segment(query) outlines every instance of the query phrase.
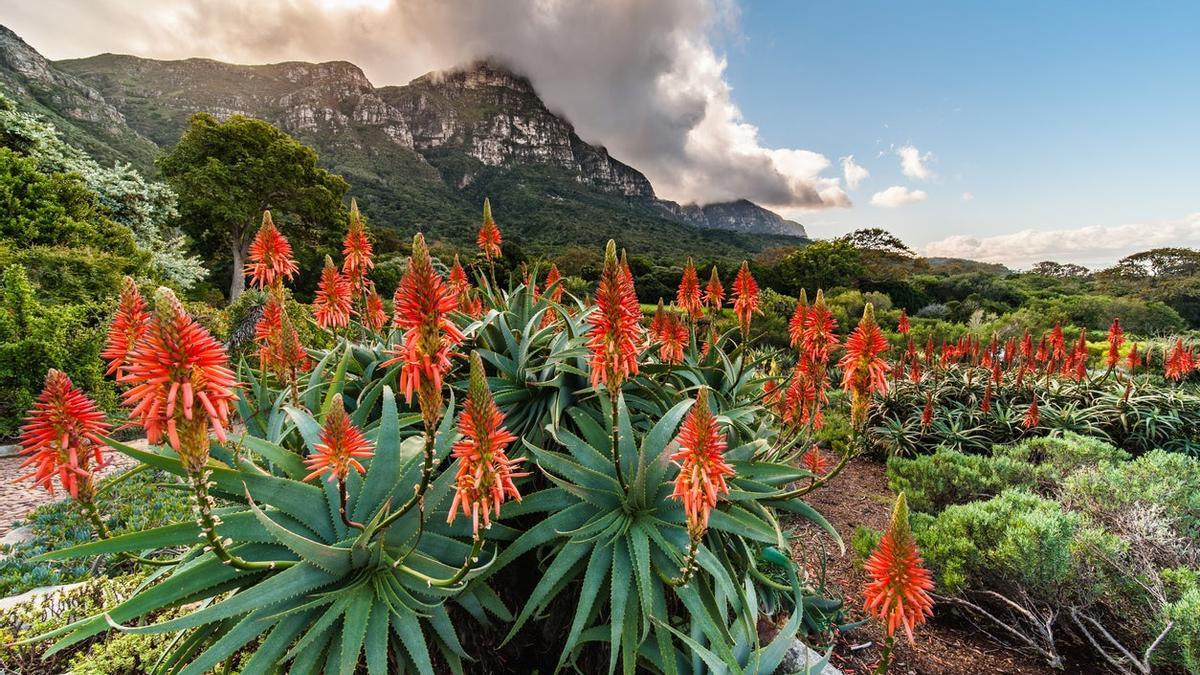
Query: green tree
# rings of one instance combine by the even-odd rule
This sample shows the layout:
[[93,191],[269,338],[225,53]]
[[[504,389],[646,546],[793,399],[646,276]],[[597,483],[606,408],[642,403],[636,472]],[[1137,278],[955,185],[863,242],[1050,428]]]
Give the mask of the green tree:
[[775,282],[790,295],[798,295],[800,289],[806,289],[811,294],[818,288],[829,288],[851,285],[863,275],[862,255],[859,249],[847,241],[840,239],[817,241],[785,257],[775,269]]
[[253,237],[264,210],[271,210],[276,222],[296,222],[303,226],[289,233],[294,244],[325,245],[336,238],[344,221],[343,198],[349,186],[342,178],[318,167],[316,152],[270,124],[257,119],[236,115],[223,122],[208,113],[194,114],[179,143],[158,160],[160,169],[178,194],[184,230],[204,249],[214,252],[221,250],[231,266],[230,300],[235,300],[244,290],[243,266]]

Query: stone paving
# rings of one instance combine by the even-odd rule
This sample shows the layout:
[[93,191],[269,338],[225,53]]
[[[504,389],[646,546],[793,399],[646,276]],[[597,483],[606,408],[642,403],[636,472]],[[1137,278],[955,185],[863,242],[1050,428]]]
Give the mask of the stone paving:
[[[36,507],[59,500],[67,496],[66,492],[56,489],[54,495],[39,487],[35,487],[30,480],[17,483],[13,482],[28,472],[31,467],[19,468],[25,458],[19,457],[0,457],[0,538],[8,533],[16,523]],[[117,452],[111,452],[106,455],[109,462],[99,475],[105,477],[125,470],[136,464],[136,460]],[[145,447],[145,441],[141,440],[129,443],[135,447]]]

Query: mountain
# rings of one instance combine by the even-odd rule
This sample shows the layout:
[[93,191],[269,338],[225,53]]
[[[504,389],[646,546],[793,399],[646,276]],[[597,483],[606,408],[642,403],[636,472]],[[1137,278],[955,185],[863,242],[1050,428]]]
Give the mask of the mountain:
[[596,245],[611,237],[639,253],[677,258],[684,253],[706,258],[744,256],[775,246],[803,244],[804,228],[746,200],[697,207],[659,199],[646,176],[579,137],[570,123],[546,107],[529,80],[490,60],[420,77],[406,85],[375,87],[357,66],[346,62],[234,65],[206,59],[163,61],[111,54],[56,62],[46,60],[7,29],[0,28],[0,84],[23,105],[61,127],[67,137],[103,160],[122,159],[152,173],[155,153],[177,142],[191,115],[202,110],[221,116],[243,114],[267,120],[318,150],[322,165],[346,177],[368,218],[407,233],[421,228],[430,236],[464,244],[472,239],[480,202],[489,195],[506,235],[524,247],[544,253],[570,244]]

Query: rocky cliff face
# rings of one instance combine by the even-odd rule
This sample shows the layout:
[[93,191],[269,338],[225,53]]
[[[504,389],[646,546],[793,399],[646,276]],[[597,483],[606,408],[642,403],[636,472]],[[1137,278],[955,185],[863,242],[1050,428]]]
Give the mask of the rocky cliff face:
[[155,149],[175,144],[192,114],[203,111],[222,116],[241,114],[264,119],[317,148],[325,164],[357,183],[374,182],[380,194],[411,188],[400,183],[427,182],[421,191],[472,191],[477,181],[508,170],[541,171],[590,191],[622,200],[626,209],[696,227],[775,235],[806,236],[802,227],[747,201],[697,207],[657,199],[650,181],[637,170],[611,157],[605,148],[584,142],[569,122],[546,108],[529,80],[491,61],[418,77],[407,85],[375,87],[355,64],[344,62],[311,63],[293,62],[254,66],[233,65],[206,59],[162,61],[112,54],[55,62],[50,62],[0,25],[0,83],[41,104],[40,110],[82,123],[95,134],[98,128],[111,139],[113,148],[137,149],[127,158],[148,169]]

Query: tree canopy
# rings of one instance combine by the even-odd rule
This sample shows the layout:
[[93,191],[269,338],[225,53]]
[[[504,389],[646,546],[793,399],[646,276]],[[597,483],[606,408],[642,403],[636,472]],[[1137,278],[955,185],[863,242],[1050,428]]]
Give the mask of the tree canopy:
[[[229,294],[232,301],[244,290],[243,264],[263,210],[271,210],[276,223],[282,226],[294,243],[308,244],[297,248],[298,255],[307,249],[309,256],[324,255],[325,251],[313,249],[334,245],[346,220],[343,199],[349,187],[345,180],[317,166],[317,152],[266,122],[236,114],[223,122],[206,112],[194,115],[179,142],[159,159],[158,165],[179,196],[179,207],[185,231],[211,255],[221,250],[219,262],[229,270],[231,280]],[[288,222],[299,226],[286,231]],[[302,263],[308,262],[305,255],[298,256]],[[306,270],[320,265],[301,265]]]

